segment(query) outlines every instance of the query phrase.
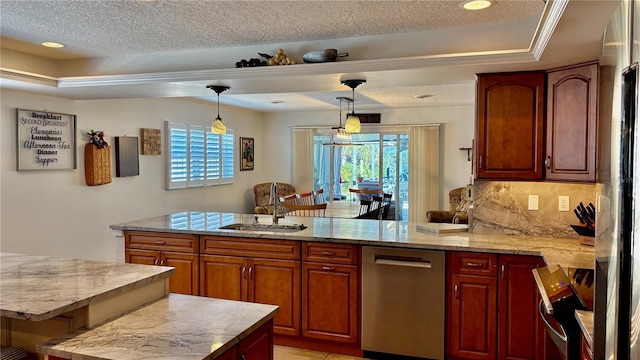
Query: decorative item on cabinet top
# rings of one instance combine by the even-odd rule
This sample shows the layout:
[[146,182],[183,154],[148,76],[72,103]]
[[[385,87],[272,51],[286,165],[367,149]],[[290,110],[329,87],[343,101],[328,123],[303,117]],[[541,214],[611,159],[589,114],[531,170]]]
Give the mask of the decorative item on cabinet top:
[[104,132],[91,129],[90,132],[85,133],[90,136],[90,142],[85,145],[84,154],[85,181],[88,186],[104,185],[110,183],[112,178],[111,171],[111,162],[110,147],[104,139]]
[[142,128],[141,131],[142,146],[141,147],[141,155],[161,155],[161,129],[156,129]]

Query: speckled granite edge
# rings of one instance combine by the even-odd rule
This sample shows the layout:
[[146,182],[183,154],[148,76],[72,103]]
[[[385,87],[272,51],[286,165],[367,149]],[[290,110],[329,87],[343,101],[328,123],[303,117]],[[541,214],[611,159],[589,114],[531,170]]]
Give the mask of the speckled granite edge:
[[594,313],[590,311],[584,311],[578,310],[575,312],[575,316],[582,331],[585,337],[590,348],[593,349],[593,344],[594,322]]

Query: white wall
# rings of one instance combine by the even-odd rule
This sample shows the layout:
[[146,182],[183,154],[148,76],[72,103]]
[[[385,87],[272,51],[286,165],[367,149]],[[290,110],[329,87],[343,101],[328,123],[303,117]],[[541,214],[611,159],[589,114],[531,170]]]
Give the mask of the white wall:
[[[367,114],[381,112],[381,125],[401,125],[430,124],[437,123],[441,124],[441,182],[440,186],[441,200],[440,209],[448,209],[448,192],[454,188],[467,185],[471,174],[471,162],[467,161],[467,152],[458,149],[462,147],[471,147],[474,136],[475,106],[471,105],[464,107],[440,107],[427,109],[375,110],[366,110]],[[315,112],[313,113],[278,113],[266,114],[263,129],[262,151],[269,154],[273,161],[265,160],[269,165],[263,169],[263,178],[287,182],[291,182],[292,177],[291,158],[291,126],[335,126],[337,121],[337,114],[333,112]]]
[[[1,90],[0,159],[0,251],[115,261],[123,245],[116,240],[109,228],[111,224],[187,210],[208,211],[252,212],[254,202],[252,188],[254,184],[267,181],[291,182],[291,126],[330,125],[336,121],[335,112],[264,114],[223,106],[220,111],[228,127],[234,129],[236,141],[240,136],[255,137],[255,171],[238,171],[235,184],[195,189],[165,191],[163,178],[164,156],[140,155],[140,176],[115,178],[115,161],[112,157],[113,180],[111,184],[88,187],[84,181],[83,148],[89,139],[84,133],[92,129],[104,131],[108,142],[113,143],[113,136],[140,136],[140,128],[163,128],[164,120],[171,120],[208,125],[216,111],[215,104],[183,99],[69,100],[8,90]],[[77,169],[68,171],[16,172],[16,112],[17,108],[40,110],[77,115]],[[448,207],[447,193],[450,189],[468,184],[470,168],[466,153],[457,149],[470,146],[474,130],[474,108],[470,107],[411,110],[381,110],[382,124],[417,124],[442,123],[442,208]],[[163,141],[163,155],[166,149]]]
[[[179,99],[141,99],[74,101],[7,90],[1,92],[1,168],[0,251],[116,261],[119,246],[109,228],[110,224],[188,210],[246,212],[253,209],[252,187],[264,166],[260,150],[261,114],[222,106],[220,111],[229,128],[234,129],[236,139],[241,136],[256,137],[256,165],[254,171],[238,171],[235,184],[196,189],[164,191],[164,155],[139,155],[140,176],[115,178],[115,161],[112,156],[112,184],[87,187],[84,178],[83,149],[89,138],[84,133],[91,129],[104,130],[107,142],[113,145],[113,136],[140,136],[140,128],[163,128],[164,120],[170,120],[209,125],[216,112],[215,104]],[[16,172],[16,108],[40,110],[77,115],[77,169],[69,171]],[[163,154],[166,148],[163,140]]]

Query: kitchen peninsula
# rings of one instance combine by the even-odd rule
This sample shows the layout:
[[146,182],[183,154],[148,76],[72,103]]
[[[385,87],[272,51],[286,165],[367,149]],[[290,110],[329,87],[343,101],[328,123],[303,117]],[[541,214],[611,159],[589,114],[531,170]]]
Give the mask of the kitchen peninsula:
[[[123,261],[153,264],[174,259],[179,275],[170,280],[183,283],[172,285],[196,295],[279,305],[280,311],[274,318],[274,343],[357,356],[366,355],[367,350],[361,342],[363,314],[369,314],[361,290],[373,285],[365,283],[364,248],[404,250],[434,250],[446,257],[446,269],[442,268],[439,282],[448,305],[446,320],[438,334],[445,334],[445,357],[464,358],[469,344],[489,347],[481,349],[489,358],[500,358],[508,351],[534,353],[545,346],[537,342],[544,338],[544,329],[538,325],[538,296],[531,269],[547,265],[558,265],[564,268],[594,268],[594,248],[581,245],[578,239],[509,235],[491,235],[462,232],[437,234],[418,230],[418,223],[360,219],[297,217],[289,216],[279,220],[278,228],[270,228],[272,216],[263,215],[211,212],[181,212],[111,225],[121,245]],[[467,325],[483,331],[464,332],[480,338],[455,339],[454,334],[463,333],[450,327]],[[534,358],[528,355],[507,354],[522,358]],[[408,308],[397,302],[388,306]],[[475,299],[485,299],[481,306]],[[433,289],[437,285],[424,283]]]
[[51,359],[69,359],[76,356],[98,357],[102,359],[138,359],[144,357],[160,358],[211,359],[240,350],[239,345],[259,344],[259,351],[272,352],[271,341],[272,318],[277,311],[277,306],[253,304],[172,294],[168,294],[168,278],[175,272],[173,268],[164,266],[153,266],[6,253],[0,253],[0,306],[2,318],[2,346],[22,346],[29,352],[47,356]]

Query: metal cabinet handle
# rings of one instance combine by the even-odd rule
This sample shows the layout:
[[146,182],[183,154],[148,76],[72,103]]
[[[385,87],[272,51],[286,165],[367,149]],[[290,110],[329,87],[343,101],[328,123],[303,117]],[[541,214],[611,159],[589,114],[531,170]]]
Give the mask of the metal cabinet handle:
[[552,157],[548,156],[545,158],[544,165],[547,169],[550,169],[551,165],[551,158]]
[[325,271],[335,271],[335,267],[331,266],[324,266],[321,268]]
[[242,266],[241,271],[241,275],[243,279],[246,279],[246,267]]
[[471,262],[467,262],[466,265],[467,267],[471,267],[476,268],[484,267],[484,264]]
[[505,269],[505,265],[501,265],[501,279],[504,279]]
[[483,155],[479,156],[479,164],[478,168],[481,169],[483,168],[483,156],[481,156]]
[[162,259],[160,262],[160,266],[164,266],[165,259]]
[[165,241],[163,240],[156,240],[155,243],[156,244],[162,245],[160,244],[165,244]]
[[253,279],[252,270],[253,272],[253,267],[249,267],[249,279]]
[[244,354],[242,355],[241,356],[241,360],[246,360],[246,358]]
[[322,255],[327,256],[334,256],[335,254],[335,252],[333,251],[324,251],[323,250]]
[[458,291],[458,285],[456,285],[458,284],[454,285],[454,290],[455,298],[457,299],[459,298]]
[[153,265],[158,265],[158,260],[154,258],[153,263]]

